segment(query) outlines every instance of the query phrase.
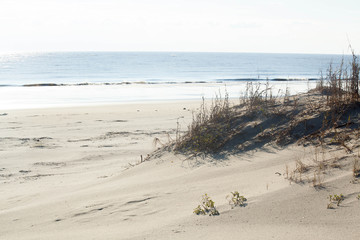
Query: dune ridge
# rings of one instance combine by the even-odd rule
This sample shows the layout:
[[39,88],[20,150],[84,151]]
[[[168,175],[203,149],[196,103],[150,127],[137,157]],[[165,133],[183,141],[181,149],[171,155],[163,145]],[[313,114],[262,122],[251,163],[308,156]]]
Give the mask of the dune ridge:
[[[1,115],[0,160],[0,210],[1,238],[6,239],[217,239],[233,238],[254,239],[356,239],[360,236],[357,228],[360,214],[359,201],[355,198],[360,192],[359,184],[355,183],[352,168],[353,159],[359,154],[358,140],[353,139],[346,142],[352,151],[347,151],[342,145],[328,145],[323,149],[310,144],[300,144],[294,141],[280,147],[272,141],[261,143],[256,147],[240,142],[239,151],[228,154],[200,154],[191,156],[166,150],[160,146],[152,145],[155,137],[164,144],[176,137],[177,123],[181,124],[183,131],[192,120],[192,111],[199,111],[200,101],[183,101],[166,103],[128,104],[105,106],[26,110],[13,110]],[[220,215],[211,217],[194,215],[193,211],[205,193],[213,199]],[[225,197],[233,191],[237,191],[248,199],[246,207],[231,207]],[[313,186],[311,179],[318,168],[317,162],[322,159],[330,162],[321,171],[321,188]],[[327,210],[329,194],[343,194],[345,198],[341,205]],[[300,161],[310,169],[300,175],[296,170]],[[238,100],[231,100],[234,105]],[[337,159],[334,166],[332,159]]]

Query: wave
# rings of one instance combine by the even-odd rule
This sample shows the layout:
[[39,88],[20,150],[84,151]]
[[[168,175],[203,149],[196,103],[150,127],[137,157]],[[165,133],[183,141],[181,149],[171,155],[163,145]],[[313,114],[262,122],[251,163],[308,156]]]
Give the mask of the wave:
[[299,81],[317,81],[321,79],[317,78],[275,78],[271,79],[247,78],[230,78],[228,79],[218,79],[210,81],[203,81],[205,80],[199,81],[156,81],[158,82],[150,81],[133,81],[111,82],[92,82],[70,83],[40,83],[18,84],[0,84],[0,87],[52,87],[73,86],[97,86],[120,85],[170,85],[179,84],[177,85],[186,84],[216,84],[230,82],[275,82],[290,81],[294,82]]
[[265,78],[244,78],[226,79],[218,79],[218,81],[227,81],[244,82],[252,82],[275,81],[314,81],[321,80],[318,78],[305,78],[299,77],[301,78],[271,78],[273,79]]

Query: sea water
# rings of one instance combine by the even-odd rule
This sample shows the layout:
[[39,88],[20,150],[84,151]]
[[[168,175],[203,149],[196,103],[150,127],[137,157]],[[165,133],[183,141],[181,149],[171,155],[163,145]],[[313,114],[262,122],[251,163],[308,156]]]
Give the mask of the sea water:
[[0,55],[0,109],[66,106],[151,101],[181,100],[188,99],[213,98],[215,94],[227,92],[232,97],[238,97],[245,91],[246,83],[250,82],[264,84],[267,80],[275,93],[284,92],[287,87],[291,93],[305,91],[309,88],[314,87],[322,72],[326,72],[330,62],[337,66],[343,59],[350,62],[350,56],[335,55],[293,54],[232,53],[193,53],[171,52],[59,52],[57,53],[17,53]]

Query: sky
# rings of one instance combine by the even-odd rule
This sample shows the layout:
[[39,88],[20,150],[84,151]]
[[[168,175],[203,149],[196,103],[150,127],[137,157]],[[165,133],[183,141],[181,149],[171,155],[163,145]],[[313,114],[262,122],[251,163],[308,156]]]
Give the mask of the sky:
[[156,51],[215,52],[251,52],[349,54],[349,41],[354,49],[360,51],[360,0],[354,0],[168,0],[0,0],[0,52],[86,51]]

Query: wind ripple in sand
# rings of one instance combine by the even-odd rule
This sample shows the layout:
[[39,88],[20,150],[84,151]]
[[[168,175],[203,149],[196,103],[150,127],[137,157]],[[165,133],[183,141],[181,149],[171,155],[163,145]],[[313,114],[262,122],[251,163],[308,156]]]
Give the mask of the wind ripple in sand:
[[10,147],[22,147],[27,146],[31,148],[38,148],[51,149],[59,147],[59,146],[54,143],[54,139],[50,137],[43,137],[27,138],[7,137],[2,137],[4,138],[0,138],[1,143],[2,142]]
[[100,211],[104,210],[104,207],[100,207],[102,208],[98,208],[94,209],[84,212],[77,213],[72,216],[75,217],[76,217],[84,215],[89,214]]
[[[20,170],[19,173],[12,173],[0,174],[0,179],[12,182],[16,182],[18,181],[22,182],[24,180],[37,180],[43,177],[48,177],[56,175],[65,175],[63,174],[41,174],[27,175],[31,173],[31,171],[29,170]],[[5,183],[7,182],[2,182]]]
[[42,166],[57,167],[62,167],[66,166],[66,163],[62,162],[37,162],[32,165],[37,166]]
[[72,143],[80,142],[84,142],[100,140],[105,140],[109,138],[123,137],[127,137],[131,134],[133,134],[130,132],[108,132],[104,134],[97,137],[90,138],[78,139],[70,139],[66,141]]
[[92,204],[94,205],[86,206],[85,207],[86,211],[82,211],[72,214],[71,218],[74,218],[83,216],[91,214],[94,214],[100,211],[102,211],[113,206],[114,205],[108,204],[110,205],[100,204]]
[[[135,136],[143,135],[148,136],[160,135],[163,134],[163,135],[168,134],[172,134],[176,131],[157,131],[151,132],[139,130],[137,130],[133,132],[124,131],[116,132],[117,131],[106,132],[105,134],[95,137],[91,138],[75,139],[70,139],[66,141],[70,143],[83,142],[92,142],[100,140],[105,140],[113,138]],[[112,146],[100,145],[103,147],[115,147],[111,145]]]
[[117,137],[121,136],[119,137],[124,137],[124,136],[126,137],[130,135],[131,134],[135,134],[133,133],[124,131],[122,132],[107,132],[106,134],[99,137],[98,138],[98,139],[102,139],[113,138]]
[[144,202],[150,200],[154,198],[157,198],[155,197],[148,197],[148,198],[137,200],[130,201],[125,204],[126,205],[131,204]]
[[[142,208],[141,215],[146,216],[152,215],[157,213],[160,211],[155,210],[148,206],[149,200],[156,198],[158,196],[144,197],[144,198],[133,200],[128,201],[122,205],[116,204],[108,204],[101,203],[85,206],[85,209],[77,212],[71,215],[71,218],[76,218],[89,216],[97,213],[104,210],[113,208],[107,212],[106,211],[106,215],[110,215],[117,214],[124,215],[123,221],[126,221],[138,216],[140,207]],[[65,219],[58,218],[61,221]],[[116,209],[116,205],[118,206]]]
[[92,139],[88,138],[84,139],[73,139],[75,140],[70,139],[67,141],[72,143],[73,142],[81,142],[88,141],[92,141]]
[[[150,197],[146,197],[141,199],[133,200],[127,202],[121,206],[121,210],[117,210],[116,212],[121,212],[121,214],[125,214],[124,218],[121,220],[126,221],[130,220],[133,218],[140,216],[144,217],[153,215],[158,213],[164,210],[165,209],[157,209],[150,203],[150,199],[151,200],[159,197],[157,196],[152,196]],[[141,209],[141,211],[138,210]]]
[[[45,177],[54,176],[55,174],[36,174],[36,175],[27,176],[23,177],[25,180],[36,180],[40,178]],[[61,174],[57,174],[55,175],[63,175]]]

